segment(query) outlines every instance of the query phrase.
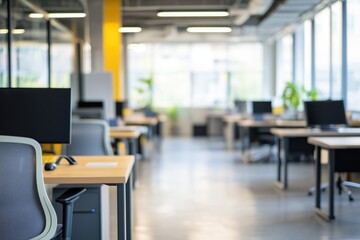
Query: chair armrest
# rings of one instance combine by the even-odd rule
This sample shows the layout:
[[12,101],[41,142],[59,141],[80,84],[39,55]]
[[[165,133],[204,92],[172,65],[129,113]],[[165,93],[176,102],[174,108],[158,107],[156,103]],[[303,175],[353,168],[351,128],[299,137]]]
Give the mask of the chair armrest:
[[86,188],[70,188],[55,200],[57,202],[62,203],[60,204],[65,204],[73,202],[78,199],[81,194],[86,191]]

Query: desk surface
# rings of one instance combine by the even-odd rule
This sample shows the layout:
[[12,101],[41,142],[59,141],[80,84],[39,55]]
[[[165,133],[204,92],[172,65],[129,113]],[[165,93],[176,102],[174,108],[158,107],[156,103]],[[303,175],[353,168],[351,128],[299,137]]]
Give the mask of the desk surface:
[[240,120],[244,119],[247,115],[245,114],[232,114],[230,115],[226,115],[222,117],[223,121],[227,122],[228,123],[234,123],[239,121]]
[[[130,175],[132,168],[134,164],[134,156],[74,156],[79,165],[70,165],[66,163],[57,166],[57,169],[53,171],[43,171],[44,179],[45,183],[50,184],[113,184],[126,183]],[[85,165],[92,162],[93,163],[104,163],[108,162],[112,163],[116,162],[118,166],[110,167],[89,167]]]
[[123,127],[111,127],[110,130],[110,137],[113,138],[138,138],[142,133],[143,132],[139,129],[136,129],[136,127],[133,127],[133,126],[129,128]]
[[142,125],[155,125],[158,123],[159,119],[156,117],[141,117],[135,116],[137,117],[133,117],[125,118],[124,121],[127,125],[133,125],[131,124]]
[[331,149],[343,149],[356,148],[360,148],[360,137],[311,137],[309,138],[308,139],[308,143],[324,148]]
[[338,130],[340,131],[323,131],[319,129],[301,128],[273,128],[269,131],[276,136],[281,137],[302,137],[321,136],[325,136],[323,137],[330,136],[360,136],[360,129],[358,128],[342,128]]
[[244,119],[238,121],[239,126],[246,127],[304,127],[306,126],[306,122],[301,120],[282,120],[284,119],[268,120],[259,121],[252,119]]

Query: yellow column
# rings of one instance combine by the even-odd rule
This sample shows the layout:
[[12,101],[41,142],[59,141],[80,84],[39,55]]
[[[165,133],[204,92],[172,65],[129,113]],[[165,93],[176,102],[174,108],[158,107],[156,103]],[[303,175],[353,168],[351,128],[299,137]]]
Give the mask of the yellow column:
[[103,0],[104,8],[103,31],[103,42],[104,64],[104,70],[112,72],[113,78],[114,96],[117,101],[121,100],[121,81],[120,77],[121,65],[121,34],[118,30],[122,24],[121,11],[121,0]]

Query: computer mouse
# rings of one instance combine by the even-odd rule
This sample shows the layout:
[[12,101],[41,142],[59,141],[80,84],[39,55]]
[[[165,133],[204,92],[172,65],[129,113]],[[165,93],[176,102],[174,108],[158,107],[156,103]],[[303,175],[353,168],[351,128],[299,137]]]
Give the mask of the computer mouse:
[[49,163],[45,163],[44,169],[46,170],[44,171],[52,171],[56,169],[56,163],[52,162],[47,162]]

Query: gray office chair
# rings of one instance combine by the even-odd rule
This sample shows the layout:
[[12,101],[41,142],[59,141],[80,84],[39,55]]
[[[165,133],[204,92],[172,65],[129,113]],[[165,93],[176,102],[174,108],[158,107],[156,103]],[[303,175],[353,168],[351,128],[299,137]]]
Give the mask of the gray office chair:
[[73,189],[59,197],[56,201],[62,203],[64,207],[64,218],[66,221],[63,226],[57,224],[57,217],[53,207],[46,193],[43,177],[41,147],[35,140],[21,137],[4,136],[0,136],[0,189],[1,193],[0,198],[0,238],[9,240],[14,239],[70,239],[72,215],[72,207],[74,202],[85,189]]
[[83,120],[73,120],[72,127],[71,140],[71,144],[64,146],[63,150],[63,154],[70,155],[114,155],[112,148],[110,140],[108,123],[104,120],[90,119],[85,119]]

